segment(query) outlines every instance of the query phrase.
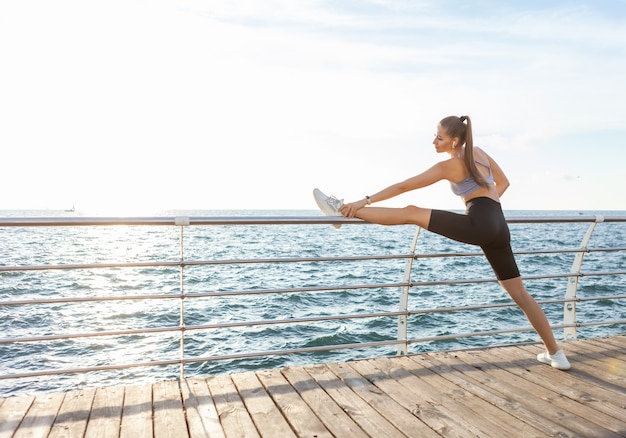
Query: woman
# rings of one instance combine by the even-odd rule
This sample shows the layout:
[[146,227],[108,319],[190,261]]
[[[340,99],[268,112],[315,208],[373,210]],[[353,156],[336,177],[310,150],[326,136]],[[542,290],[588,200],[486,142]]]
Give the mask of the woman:
[[[558,347],[546,316],[538,304],[524,287],[511,247],[509,230],[501,208],[500,198],[509,185],[509,181],[497,163],[484,150],[473,146],[471,119],[467,116],[449,116],[440,121],[433,143],[437,152],[450,154],[450,158],[436,164],[424,172],[406,180],[388,187],[359,201],[345,204],[334,197],[328,197],[315,188],[314,196],[321,210],[328,215],[342,215],[348,218],[356,217],[368,222],[385,225],[413,224],[457,241],[480,246],[502,286],[522,310],[545,344],[545,351],[537,356],[537,360],[562,370],[570,369],[570,364],[565,355]],[[398,208],[368,207],[372,204],[389,199],[409,191],[428,186],[441,180],[448,180],[454,193],[462,198],[466,206],[466,213],[462,214],[413,206]]]

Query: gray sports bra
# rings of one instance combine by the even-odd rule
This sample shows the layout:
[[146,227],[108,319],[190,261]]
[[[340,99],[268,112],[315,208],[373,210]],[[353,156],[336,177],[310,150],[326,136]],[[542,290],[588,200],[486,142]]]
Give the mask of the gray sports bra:
[[[469,176],[458,184],[450,182],[451,188],[453,193],[461,197],[464,197],[468,195],[481,188],[482,186],[477,183],[471,175],[467,175]],[[475,162],[484,166],[489,169],[489,175],[485,179],[486,183],[493,184],[494,180],[492,170],[488,162],[486,163],[479,160],[475,158]]]

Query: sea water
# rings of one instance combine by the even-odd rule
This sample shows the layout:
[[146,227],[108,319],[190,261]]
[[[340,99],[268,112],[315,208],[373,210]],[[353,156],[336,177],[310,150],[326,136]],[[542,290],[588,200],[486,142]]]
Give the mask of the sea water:
[[[253,291],[331,286],[334,290],[272,294],[214,296],[184,300],[185,326],[398,311],[400,288],[350,288],[346,286],[402,282],[407,259],[346,262],[252,263],[185,267],[183,287],[186,293]],[[192,226],[184,229],[184,259],[188,261],[408,254],[417,229],[413,226],[358,225],[347,225],[338,230],[329,225],[305,225]],[[0,227],[0,266],[17,266],[180,261],[180,228],[171,226],[108,226],[104,227]],[[66,303],[19,306],[0,306],[0,325],[3,338],[25,337],[180,326],[181,301],[177,299],[136,300]],[[307,323],[190,331],[185,333],[185,357],[213,356],[355,343],[396,340],[397,317],[379,317]],[[139,295],[173,295],[181,293],[179,266],[119,268],[0,272],[0,301]],[[0,374],[176,359],[180,358],[180,333],[136,335],[0,344]],[[114,384],[130,384],[180,377],[179,365],[16,379],[0,380],[0,396]],[[409,321],[409,339],[424,338],[529,326],[517,306],[485,310],[427,313],[412,316]],[[192,363],[185,367],[185,376],[206,375],[397,354],[395,346]],[[467,284],[421,286],[410,289],[409,310],[511,303],[509,296],[494,282]],[[578,249],[590,223],[554,223],[550,224],[510,224],[514,251]],[[417,259],[410,274],[413,282],[447,281],[492,278],[493,274],[483,257]],[[476,347],[508,343],[540,341],[533,331],[411,344],[410,352]],[[523,276],[570,273],[575,253],[564,253],[519,255],[517,259]],[[626,319],[625,300],[601,300],[577,304],[579,322]],[[578,297],[601,297],[625,293],[626,276],[581,277]],[[421,230],[416,253],[474,253],[476,249]],[[626,252],[587,253],[582,272],[620,271],[626,269]],[[597,225],[590,243],[591,248],[626,246],[625,223],[604,223]],[[564,298],[568,278],[527,280],[528,291],[539,301]],[[164,212],[165,217],[186,214],[194,216],[318,216],[318,211],[196,211],[192,212]],[[507,217],[527,216],[622,215],[626,212],[507,211]],[[623,324],[578,328],[579,338],[625,334]],[[551,324],[563,323],[563,304],[543,305]],[[0,212],[0,216],[63,216],[81,214],[65,212],[10,212]]]

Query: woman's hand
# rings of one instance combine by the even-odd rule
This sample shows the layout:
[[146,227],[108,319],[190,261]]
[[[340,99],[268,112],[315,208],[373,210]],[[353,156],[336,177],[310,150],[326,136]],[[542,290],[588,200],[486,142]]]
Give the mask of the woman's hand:
[[357,211],[367,205],[367,200],[364,199],[362,200],[346,204],[343,205],[340,211],[343,216],[347,218],[354,218]]

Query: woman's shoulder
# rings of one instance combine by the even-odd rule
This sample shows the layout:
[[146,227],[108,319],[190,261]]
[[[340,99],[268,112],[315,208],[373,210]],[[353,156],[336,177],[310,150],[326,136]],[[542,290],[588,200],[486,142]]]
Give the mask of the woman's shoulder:
[[464,155],[458,154],[440,162],[438,164],[443,171],[446,179],[453,181],[463,180],[467,175],[467,170],[464,161]]
[[475,155],[477,155],[488,156],[485,150],[480,147],[476,146],[474,146],[473,149]]
[[473,150],[475,159],[479,161],[487,162],[491,159],[490,158],[489,154],[481,148],[479,147],[474,147]]
[[440,162],[441,163],[447,166],[456,166],[464,163],[464,156],[462,153],[458,153]]

